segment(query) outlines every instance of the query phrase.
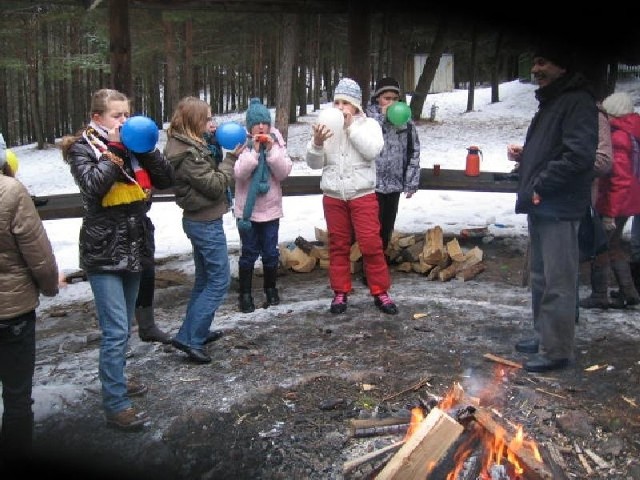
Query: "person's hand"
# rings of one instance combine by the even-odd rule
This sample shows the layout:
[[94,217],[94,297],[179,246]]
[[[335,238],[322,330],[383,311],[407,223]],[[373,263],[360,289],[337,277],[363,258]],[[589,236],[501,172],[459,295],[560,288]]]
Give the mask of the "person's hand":
[[354,116],[349,112],[344,112],[343,110],[344,120],[344,127],[345,129],[349,127],[353,122]]
[[534,191],[532,197],[532,203],[535,205],[539,205],[541,201],[541,198],[539,194]]
[[407,192],[406,191],[405,196],[406,199],[410,199],[413,195],[415,193],[411,192]]
[[112,129],[108,130],[107,134],[107,138],[108,142],[121,143],[120,132],[120,127],[118,126],[119,127],[115,127]]
[[265,145],[265,149],[268,151],[273,147],[274,141],[272,136],[268,134],[257,134],[253,136],[254,149],[258,153],[260,145]]
[[237,144],[235,148],[231,151],[232,154],[237,157],[245,150],[246,146],[245,144]]
[[602,217],[602,221],[605,231],[610,232],[616,229],[616,226],[615,219],[611,217],[608,217],[604,216],[606,217]]
[[64,273],[61,271],[59,271],[58,280],[58,284],[59,288],[64,288],[68,286],[68,282],[66,281],[66,277]]
[[324,141],[333,136],[333,132],[325,125],[321,124],[316,124],[312,126],[313,132],[313,137],[314,145],[318,147],[323,147]]
[[514,144],[510,144],[508,145],[507,146],[507,154],[508,160],[516,162],[520,161],[523,149],[523,146]]

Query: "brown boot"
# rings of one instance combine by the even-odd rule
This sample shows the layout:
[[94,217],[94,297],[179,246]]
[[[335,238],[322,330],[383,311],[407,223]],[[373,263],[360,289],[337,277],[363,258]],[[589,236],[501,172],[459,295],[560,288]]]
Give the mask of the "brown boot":
[[153,307],[142,307],[136,308],[135,317],[138,324],[138,334],[140,339],[144,342],[159,342],[165,344],[170,344],[171,338],[169,335],[158,328],[154,320]]
[[106,417],[107,426],[112,427],[127,432],[133,432],[142,430],[147,419],[144,415],[137,412],[132,406],[128,408],[113,414],[108,414]]
[[127,381],[127,395],[130,397],[139,397],[144,395],[148,391],[148,387],[144,384],[137,382],[133,380]]
[[618,259],[611,262],[611,266],[620,289],[620,295],[616,300],[616,308],[623,308],[640,304],[640,295],[636,289],[633,281],[629,262],[624,259]]

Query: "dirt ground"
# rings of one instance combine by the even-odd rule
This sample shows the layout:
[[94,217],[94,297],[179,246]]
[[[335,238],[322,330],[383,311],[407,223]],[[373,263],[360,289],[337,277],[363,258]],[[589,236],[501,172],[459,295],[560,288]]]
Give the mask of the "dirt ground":
[[[567,478],[640,479],[640,316],[637,311],[582,311],[577,331],[577,358],[574,366],[540,376],[485,359],[486,352],[520,363],[527,359],[513,350],[513,343],[527,334],[530,327],[529,289],[521,285],[525,238],[496,237],[492,242],[460,241],[465,249],[479,242],[487,269],[471,281],[429,281],[415,273],[393,272],[393,296],[401,311],[394,317],[377,312],[365,287],[356,279],[346,315],[331,315],[327,309],[331,296],[325,271],[318,268],[310,273],[288,272],[280,278],[281,305],[243,315],[237,312],[235,284],[213,326],[225,329],[225,336],[207,347],[214,362],[205,366],[188,363],[184,355],[171,347],[141,342],[133,333],[127,373],[149,385],[149,393],[133,402],[151,419],[141,433],[124,433],[104,427],[97,374],[99,334],[91,302],[42,312],[39,324],[35,392],[36,402],[49,401],[50,414],[36,420],[37,467],[47,473],[62,472],[87,478],[222,479],[312,479],[373,478],[389,455],[343,474],[344,463],[402,439],[402,433],[354,439],[350,432],[351,419],[394,416],[407,418],[411,407],[444,396],[458,381],[469,395],[480,397],[484,406],[499,412],[505,425],[523,425],[525,436],[543,447],[552,446],[561,455],[555,460]],[[172,267],[171,259],[164,259],[158,267],[156,318],[159,325],[175,334],[185,310],[192,278]],[[256,302],[262,302],[261,280],[254,282]],[[585,452],[596,454],[601,462]]]

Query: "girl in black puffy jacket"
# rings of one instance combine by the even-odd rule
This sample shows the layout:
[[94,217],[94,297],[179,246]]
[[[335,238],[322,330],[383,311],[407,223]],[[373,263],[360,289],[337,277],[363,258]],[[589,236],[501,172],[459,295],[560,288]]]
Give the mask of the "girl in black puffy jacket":
[[126,381],[124,369],[130,327],[134,318],[135,306],[142,269],[152,264],[154,251],[153,238],[153,226],[147,215],[148,208],[147,201],[152,186],[161,189],[173,186],[173,169],[161,152],[155,146],[148,152],[134,154],[121,142],[120,129],[130,115],[129,102],[125,95],[113,89],[101,89],[92,96],[90,123],[78,136],[63,138],[63,155],[81,192],[84,210],[79,242],[80,266],[86,273],[93,292],[97,316],[102,333],[99,363],[99,375],[102,385],[103,406],[108,425],[124,430],[140,430],[145,423],[132,406],[129,396],[143,394],[147,388]]

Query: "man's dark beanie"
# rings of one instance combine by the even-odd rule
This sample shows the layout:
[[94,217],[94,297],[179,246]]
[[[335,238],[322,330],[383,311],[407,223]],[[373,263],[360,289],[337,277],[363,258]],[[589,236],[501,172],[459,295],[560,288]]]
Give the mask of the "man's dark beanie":
[[557,41],[543,41],[538,43],[534,51],[533,57],[541,57],[568,71],[573,69],[575,65],[575,58],[572,49],[564,44],[561,40]]

